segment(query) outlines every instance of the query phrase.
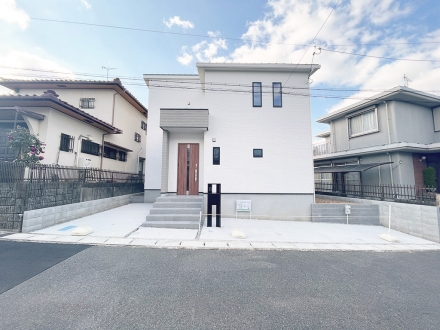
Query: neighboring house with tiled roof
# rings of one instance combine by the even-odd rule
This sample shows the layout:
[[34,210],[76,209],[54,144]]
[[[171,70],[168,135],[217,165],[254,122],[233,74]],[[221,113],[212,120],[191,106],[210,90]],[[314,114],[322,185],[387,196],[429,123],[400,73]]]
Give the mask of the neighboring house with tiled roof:
[[118,78],[113,81],[57,80],[18,80],[2,79],[0,85],[12,90],[13,94],[0,96],[0,160],[11,160],[11,156],[4,147],[7,132],[11,130],[15,125],[25,126],[34,134],[38,134],[41,140],[47,144],[45,158],[41,163],[56,164],[70,166],[84,166],[130,172],[143,171],[143,161],[145,157],[144,141],[146,134],[148,110],[127,90],[123,86]]

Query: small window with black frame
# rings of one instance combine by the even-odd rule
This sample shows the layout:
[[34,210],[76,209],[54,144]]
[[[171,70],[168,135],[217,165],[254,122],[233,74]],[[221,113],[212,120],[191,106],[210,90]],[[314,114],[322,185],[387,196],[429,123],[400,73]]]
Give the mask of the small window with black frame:
[[135,138],[133,139],[137,142],[141,142],[141,135],[137,133],[135,133]]
[[123,161],[126,162],[127,160],[127,152],[121,151],[118,152],[119,155],[118,159],[119,161]]
[[80,107],[86,109],[93,109],[95,106],[95,98],[81,98],[80,101]]
[[103,157],[112,159],[116,159],[116,156],[117,150],[106,146],[104,146],[104,152]]
[[253,157],[256,158],[262,158],[263,156],[263,149],[253,149]]
[[100,145],[91,141],[82,139],[84,140],[81,141],[81,152],[84,153],[98,156],[100,153]]
[[69,152],[73,152],[74,148],[74,137],[63,133],[61,133],[60,145],[59,150],[62,151]]
[[220,165],[220,147],[213,147],[213,165]]
[[282,107],[282,84],[279,82],[275,82],[272,84],[273,96],[273,107]]
[[252,91],[253,107],[262,107],[262,83],[260,82],[253,82],[252,85]]
[[143,130],[147,130],[147,123],[143,121],[141,121],[141,129]]

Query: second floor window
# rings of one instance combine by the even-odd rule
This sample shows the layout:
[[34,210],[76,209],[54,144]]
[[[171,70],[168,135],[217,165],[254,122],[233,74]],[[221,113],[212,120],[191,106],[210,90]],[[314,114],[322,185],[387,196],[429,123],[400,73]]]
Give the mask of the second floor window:
[[103,157],[112,159],[116,159],[116,156],[117,150],[109,147],[104,146],[104,152]]
[[253,107],[261,107],[262,105],[262,86],[261,82],[253,82],[252,87],[253,105]]
[[95,106],[95,98],[81,98],[80,101],[80,107],[86,109],[93,109]]
[[147,130],[147,123],[143,121],[141,121],[141,129],[146,130]]
[[367,111],[361,113],[347,118],[348,120],[349,129],[350,137],[353,137],[361,135],[378,131],[377,112],[375,108],[371,110]]
[[100,145],[91,141],[87,140],[82,140],[81,147],[81,152],[84,153],[94,155],[99,155],[100,149]]
[[135,133],[135,138],[133,139],[137,142],[141,142],[141,135],[137,133]]
[[60,151],[73,152],[74,146],[74,137],[66,134],[61,133],[60,147],[59,148]]
[[119,161],[125,161],[123,162],[127,161],[127,153],[122,151],[119,151]]
[[273,107],[282,107],[282,86],[280,82],[275,82],[272,84],[273,96]]

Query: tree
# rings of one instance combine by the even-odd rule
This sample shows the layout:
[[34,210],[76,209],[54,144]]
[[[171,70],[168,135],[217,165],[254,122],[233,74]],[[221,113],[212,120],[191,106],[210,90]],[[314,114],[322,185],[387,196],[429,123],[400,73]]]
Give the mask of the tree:
[[436,177],[436,171],[434,167],[427,167],[423,172],[423,177],[425,186],[428,188],[437,188]]
[[8,133],[8,138],[7,147],[12,149],[17,152],[17,157],[13,162],[27,164],[25,165],[37,164],[45,158],[40,154],[44,153],[45,143],[42,142],[36,135],[32,134],[26,129],[20,126],[17,126],[16,129]]

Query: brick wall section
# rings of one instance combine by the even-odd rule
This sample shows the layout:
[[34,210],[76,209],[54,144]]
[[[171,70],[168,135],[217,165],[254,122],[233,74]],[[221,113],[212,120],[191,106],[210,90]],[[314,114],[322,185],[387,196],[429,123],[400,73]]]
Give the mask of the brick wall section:
[[423,177],[423,170],[427,168],[427,164],[426,161],[420,161],[421,154],[412,153],[414,173],[415,186],[419,188],[421,188],[425,187]]
[[388,227],[389,211],[389,205],[391,205],[391,228],[398,231],[435,242],[440,242],[440,219],[439,208],[435,206],[429,206],[400,203],[381,201],[362,199],[320,195],[315,196],[321,199],[331,199],[340,201],[360,203],[367,205],[379,205],[380,222],[383,227]]
[[143,192],[143,183],[92,183],[70,182],[57,182],[35,183],[23,182],[25,183],[0,183],[0,230],[19,231],[22,225],[22,216],[25,211],[44,209],[64,205],[69,205],[82,202],[127,195],[136,193]]

